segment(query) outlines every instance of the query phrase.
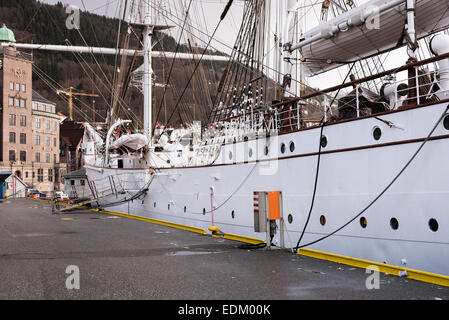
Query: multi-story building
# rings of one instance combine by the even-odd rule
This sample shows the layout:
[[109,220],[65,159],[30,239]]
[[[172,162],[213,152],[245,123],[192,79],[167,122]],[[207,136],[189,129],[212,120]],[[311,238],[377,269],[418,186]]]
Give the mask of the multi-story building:
[[33,165],[32,184],[34,188],[44,192],[61,189],[61,174],[66,173],[61,171],[59,158],[60,148],[60,127],[61,117],[56,112],[56,103],[49,101],[38,93],[33,90],[32,95],[32,116],[31,120],[32,134],[32,159]]
[[[32,90],[32,69],[33,61],[31,55],[18,51],[14,47],[0,46],[0,151],[0,171],[12,171],[28,185],[43,192],[47,192],[61,189],[59,167],[59,122],[61,118],[56,112],[56,105]],[[14,34],[4,25],[0,30],[0,42],[4,43],[15,42]]]
[[[29,170],[31,166],[31,152],[32,148],[31,139],[32,133],[31,122],[32,115],[31,111],[32,91],[32,61],[31,56],[17,51],[13,48],[1,46],[0,55],[0,86],[1,90],[0,131],[0,170],[9,170],[13,172],[20,178],[25,178],[24,172]],[[4,26],[0,30],[0,42],[15,42],[14,34]]]

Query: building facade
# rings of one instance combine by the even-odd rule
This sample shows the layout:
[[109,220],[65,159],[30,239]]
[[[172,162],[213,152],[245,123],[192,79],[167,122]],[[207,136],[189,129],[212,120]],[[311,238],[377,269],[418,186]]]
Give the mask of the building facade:
[[[31,55],[19,51],[12,47],[0,46],[0,142],[0,171],[11,171],[29,186],[45,193],[55,190],[61,190],[64,186],[60,184],[59,145],[59,124],[61,117],[56,114],[56,104],[47,100],[32,90],[32,69],[33,61]],[[15,42],[14,36],[10,30],[3,26],[0,30],[0,42]]]
[[32,95],[32,115],[31,119],[32,135],[32,161],[33,165],[31,186],[43,192],[56,190],[57,191],[61,190],[61,176],[65,171],[61,172],[60,158],[60,127],[61,117],[56,112],[56,103],[49,101],[38,93],[33,90]]
[[1,142],[0,149],[0,170],[7,170],[11,171],[21,178],[24,177],[23,172],[31,167],[32,149],[32,142],[31,144],[32,130],[31,124],[32,118],[31,106],[32,96],[32,62],[31,57],[21,53],[12,48],[2,47],[0,54],[0,89],[1,93],[0,128],[0,138]]

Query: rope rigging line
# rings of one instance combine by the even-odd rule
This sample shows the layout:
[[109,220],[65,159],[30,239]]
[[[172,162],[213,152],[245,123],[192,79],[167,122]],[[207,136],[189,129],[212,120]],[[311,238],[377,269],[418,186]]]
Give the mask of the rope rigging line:
[[[120,11],[123,5],[123,15],[119,20],[118,25],[116,45],[116,52],[114,61],[114,65],[112,83],[112,87],[110,117],[110,126],[114,120],[114,114],[115,104],[118,93],[117,83],[120,79],[121,73],[118,74],[117,70],[118,58],[122,49],[120,43],[121,45],[121,29],[122,23],[125,19],[127,7],[128,0],[124,0],[126,2],[120,1]],[[128,34],[125,37],[125,41],[130,38]],[[121,57],[125,59],[125,56]]]
[[[297,249],[305,233],[307,227],[310,220],[314,205],[315,201],[319,175],[321,159],[322,149],[322,144],[321,142],[323,138],[323,132],[325,124],[324,122],[325,116],[324,114],[320,122],[320,127],[321,125],[320,131],[319,146],[315,177],[313,193],[310,207],[306,222],[304,226],[301,234],[294,249],[297,253]],[[334,102],[339,94],[340,90],[338,90],[333,99],[327,108],[331,108]],[[355,64],[353,64],[342,83],[346,82],[351,73],[352,69],[354,68]],[[326,109],[325,114],[328,113]]]
[[[100,43],[97,37],[97,35],[94,29],[94,27],[90,18],[86,19],[88,20],[90,26],[96,42],[98,47],[101,47]],[[105,55],[103,54],[101,54],[102,59],[104,64],[107,64]],[[83,4],[84,9],[86,12],[88,11],[85,5],[84,0],[81,0],[82,6]],[[98,10],[100,8],[105,7],[104,6],[91,10],[92,11]],[[118,0],[113,0],[116,1]],[[88,14],[87,16],[89,16]]]
[[[183,26],[176,21],[167,16],[169,15],[175,19],[182,20],[176,16],[172,13],[168,11],[164,11],[163,9],[156,7],[152,6],[157,12],[163,16],[169,21],[176,25],[179,27]],[[281,76],[285,76],[278,70],[276,70],[267,65],[262,65],[267,71],[273,72]],[[231,50],[231,52],[236,51],[235,48],[215,38],[214,40],[218,43]],[[186,24],[191,28],[201,34],[205,35],[206,37],[210,37],[209,34],[201,30],[190,24]],[[311,89],[313,89],[300,81],[296,79],[291,79],[296,83]],[[207,43],[206,41],[193,34],[195,38],[203,43]],[[211,45],[209,45],[213,50],[219,51],[219,49]],[[240,51],[239,54],[246,55]],[[295,94],[289,90],[288,93]],[[248,15],[244,15],[244,19],[245,17]]]
[[[175,50],[174,56],[171,63],[169,72],[167,76],[166,82],[162,96],[162,97],[159,104],[158,111],[156,117],[155,122],[156,124],[158,120],[162,109],[162,104],[164,100],[167,89],[173,70],[173,69],[175,62],[176,56],[179,50],[182,34],[183,34],[189,13],[191,5],[193,0],[190,0],[187,8],[183,26],[182,27],[179,36],[177,44]],[[152,135],[154,135],[155,130],[155,126],[153,126],[153,131]]]
[[[109,85],[111,85],[109,79],[93,53],[91,51],[90,54],[95,62],[95,63],[101,72],[104,78]],[[60,34],[65,38],[64,33],[59,26],[55,21],[53,17],[45,6],[43,6],[54,25]],[[85,63],[89,68],[92,74],[96,74],[100,82],[105,86],[106,90],[110,91],[101,79],[92,69],[89,65],[87,61],[83,58],[81,54],[78,54],[79,56]],[[80,36],[85,45],[89,47],[79,28],[75,28]],[[119,99],[120,105],[124,105],[127,111],[132,109],[123,101]],[[109,104],[101,92],[95,84],[95,86],[102,97],[104,98],[107,106]],[[94,83],[92,78],[91,78],[89,73],[86,72],[84,68],[83,69],[85,73],[91,80]],[[80,60],[77,57],[74,51],[73,54],[81,66]],[[73,46],[67,38],[65,42],[71,45],[69,46]],[[134,114],[136,122],[140,121]]]
[[[112,96],[113,94],[113,88],[109,89],[108,86],[112,86],[112,85],[107,76],[102,68],[99,64],[94,54],[91,51],[90,54],[95,62],[95,63],[100,70],[104,78],[107,82],[107,84],[104,83],[102,79],[98,75],[92,68],[86,60],[81,53],[72,52],[75,57],[82,67],[84,72],[90,80],[94,83],[97,90],[100,94],[107,105],[109,105],[107,100],[102,93],[91,76],[91,74],[96,75],[100,82]],[[118,102],[119,104],[127,115],[129,117],[136,121],[139,125],[142,123],[138,117],[134,113],[131,108],[127,105],[125,101],[119,97]],[[85,45],[89,47],[85,39],[79,29],[77,29],[78,32]],[[88,73],[83,66],[80,58],[84,62],[86,66],[90,69],[91,73]],[[70,41],[67,38],[66,41],[70,46],[73,46]],[[131,115],[128,114],[131,113]]]
[[[55,92],[59,89],[64,89],[64,87],[58,83],[42,70],[34,64],[33,64],[32,68],[33,66],[34,71],[38,76],[51,90]],[[77,105],[73,104],[74,108],[74,110],[78,112],[82,117],[89,118],[89,116],[80,109]],[[85,107],[90,108],[90,106],[75,97],[74,98],[85,106]],[[63,101],[68,103],[69,99],[62,95],[60,97]],[[100,114],[94,110],[94,113],[104,119],[101,114]]]
[[[111,96],[114,96],[114,88],[112,84],[102,68],[98,62],[94,54],[91,51],[90,54],[95,62],[95,63],[102,73],[104,78],[107,82],[106,85],[103,81],[91,67],[85,58],[84,59],[81,53],[72,52],[74,56],[78,55],[89,68],[92,74],[95,74]],[[117,101],[124,112],[128,114],[128,110],[132,114],[131,118],[137,122],[138,124],[142,123],[132,110],[120,96]],[[79,34],[85,45],[85,46],[89,47],[79,28],[77,30]],[[95,86],[102,96],[106,103],[106,104],[110,106],[107,100],[96,85]],[[83,69],[85,73],[93,83],[95,83],[92,78],[90,73],[86,72],[84,68]],[[66,38],[66,42],[72,46],[74,45]],[[81,66],[82,66],[80,61],[77,57],[77,59]],[[111,85],[111,89],[107,88]]]
[[[178,107],[180,102],[183,97],[199,66],[213,39],[218,29],[225,17],[231,6],[233,2],[233,0],[229,0],[227,4],[213,33],[209,40],[208,44],[207,44],[202,53],[201,56],[196,64],[194,69],[184,89],[179,97],[169,118],[167,121],[167,125],[170,122]],[[163,135],[166,129],[166,126],[161,134],[161,136]]]
[[[102,92],[98,87],[96,83],[90,74],[95,73],[91,66],[89,64],[83,57],[81,54],[77,53],[73,53],[79,63],[87,77],[91,80],[100,95],[108,106],[110,104],[109,103],[107,99]],[[132,114],[126,116],[132,119],[137,123],[141,123],[140,119],[132,112],[131,108],[128,107],[125,112],[128,112]],[[108,93],[113,91],[100,79],[102,78],[98,78],[99,82],[103,85]],[[89,68],[91,72],[87,72],[82,63],[82,62]]]
[[[214,206],[213,208],[214,212],[224,206],[228,201],[232,199],[235,195],[242,187],[245,183],[250,177],[253,173],[259,163],[257,162],[256,162],[253,167],[248,174],[242,181],[236,189],[232,192],[230,196],[223,201],[219,206]],[[212,210],[201,212],[199,213],[186,210],[186,212],[192,214],[203,215],[207,213],[211,213],[213,211]],[[163,184],[159,183],[165,191],[169,194],[170,193]],[[177,206],[176,202],[175,204],[174,202],[174,206]],[[182,208],[179,205],[178,208]]]

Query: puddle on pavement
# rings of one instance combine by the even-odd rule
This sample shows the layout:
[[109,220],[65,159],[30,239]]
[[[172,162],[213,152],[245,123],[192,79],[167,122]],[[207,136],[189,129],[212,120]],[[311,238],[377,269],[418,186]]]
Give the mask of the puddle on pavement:
[[169,256],[183,256],[200,255],[204,255],[221,253],[225,252],[223,251],[214,251],[216,252],[210,251],[177,251],[173,252],[170,252],[164,255]]

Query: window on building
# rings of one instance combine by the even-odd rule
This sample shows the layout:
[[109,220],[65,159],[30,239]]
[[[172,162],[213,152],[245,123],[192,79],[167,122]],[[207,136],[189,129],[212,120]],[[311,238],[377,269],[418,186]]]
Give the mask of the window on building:
[[38,104],[35,102],[33,102],[32,107],[33,110],[38,110]]
[[46,146],[50,146],[50,137],[48,136],[46,136]]
[[57,155],[55,154],[53,154],[53,159],[54,161],[52,162],[57,163]]
[[48,181],[51,182],[53,181],[53,169],[48,169]]
[[13,91],[14,91],[14,82],[10,82],[10,90]]
[[20,144],[26,144],[26,134],[24,133],[20,133]]
[[46,112],[47,111],[46,106],[45,104],[42,104],[42,111]]
[[14,126],[16,125],[16,115],[14,114],[10,114],[9,117],[9,125]]
[[29,173],[27,170],[25,173],[25,178],[28,178],[29,177]]
[[22,99],[20,99],[20,107],[25,108],[26,108],[26,100]]
[[75,185],[75,180],[70,180],[70,185],[73,186]]
[[26,115],[20,115],[20,126],[26,127]]
[[35,160],[36,162],[40,162],[40,154],[38,151],[35,155]]
[[53,139],[53,146],[56,147],[57,147],[57,139],[55,136]]
[[14,98],[10,97],[9,98],[9,104],[8,102],[9,106],[14,106]]
[[25,162],[26,162],[26,151],[20,151],[20,161]]
[[26,92],[26,84],[22,84],[21,86],[23,94],[24,93]]
[[16,143],[16,133],[14,132],[10,132],[9,135],[9,142],[12,143]]
[[55,183],[58,183],[59,181],[59,169],[55,168]]
[[16,107],[20,107],[20,99],[18,98],[14,98],[14,106]]
[[40,128],[40,118],[36,118],[36,128]]
[[58,125],[57,121],[54,121],[53,124],[53,130],[56,131],[57,131],[58,127]]
[[20,91],[20,85],[21,84],[17,83],[15,84],[16,90],[16,91]]
[[41,136],[37,135],[35,137],[35,143],[36,145],[40,145],[40,137]]
[[50,163],[50,153],[46,153],[46,163]]
[[46,120],[46,130],[50,130],[51,128],[51,124],[50,120]]
[[15,154],[15,150],[9,150],[9,161],[15,161],[16,159]]
[[81,186],[85,186],[85,180],[81,179],[83,180],[80,180],[80,184]]
[[38,169],[37,174],[37,178],[38,182],[43,182],[44,180],[43,173],[44,175],[43,169]]

